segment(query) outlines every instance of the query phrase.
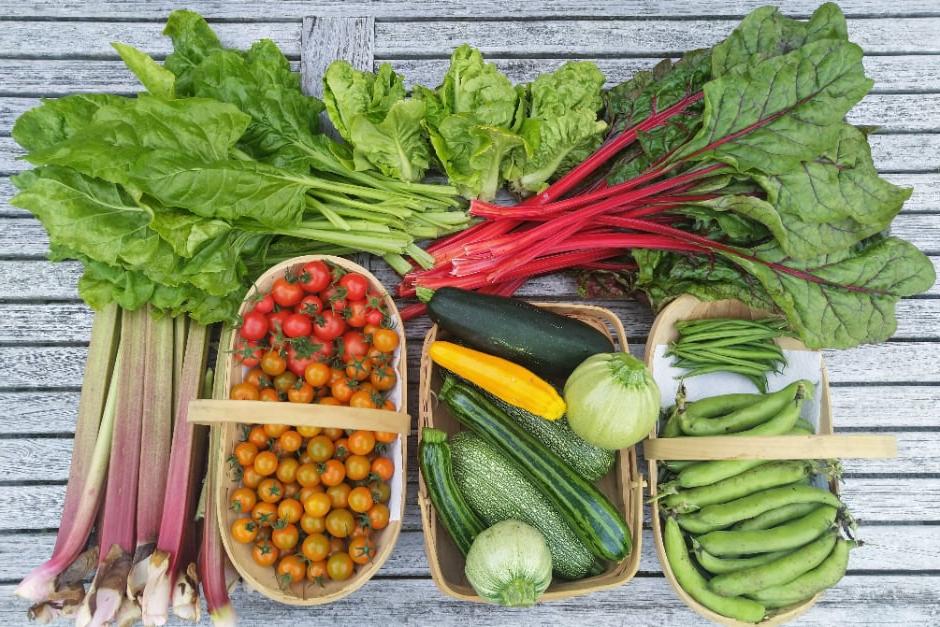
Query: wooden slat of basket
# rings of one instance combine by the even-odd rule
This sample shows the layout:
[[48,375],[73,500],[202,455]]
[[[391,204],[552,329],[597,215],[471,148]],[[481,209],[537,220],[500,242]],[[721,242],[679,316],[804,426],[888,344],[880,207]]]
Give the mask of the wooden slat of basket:
[[188,421],[200,424],[211,425],[228,423],[243,424],[289,424],[293,426],[303,426],[329,428],[357,429],[398,433],[407,436],[410,431],[410,417],[407,413],[385,410],[313,404],[275,403],[260,401],[241,401],[201,399],[190,402]]

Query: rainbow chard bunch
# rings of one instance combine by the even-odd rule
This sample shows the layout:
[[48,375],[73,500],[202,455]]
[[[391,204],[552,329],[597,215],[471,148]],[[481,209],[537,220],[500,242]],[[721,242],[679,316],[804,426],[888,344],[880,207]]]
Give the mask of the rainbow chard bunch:
[[675,63],[668,61],[610,90],[606,111],[613,130],[602,147],[542,192],[512,207],[476,200],[470,212],[485,221],[428,249],[437,260],[434,270],[418,270],[405,277],[400,293],[448,285],[508,294],[530,276],[570,268],[597,268],[629,252],[627,281],[658,306],[685,292],[710,300],[732,297],[785,315],[792,330],[809,346],[843,348],[887,339],[895,330],[894,306],[898,299],[927,290],[936,280],[931,262],[910,243],[884,234],[911,192],[884,181],[876,173],[865,131],[845,123],[845,115],[873,86],[863,73],[861,48],[847,40],[845,18],[835,4],[823,4],[807,22],[788,19],[771,6],[753,11],[728,38],[710,50],[692,51]]

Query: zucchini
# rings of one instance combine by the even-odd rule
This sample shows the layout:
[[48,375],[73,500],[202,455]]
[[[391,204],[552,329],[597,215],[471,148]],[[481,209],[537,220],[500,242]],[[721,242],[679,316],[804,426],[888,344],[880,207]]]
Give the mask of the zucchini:
[[423,428],[421,434],[421,439],[418,449],[418,457],[421,474],[426,486],[437,516],[463,555],[466,556],[476,536],[484,530],[485,526],[468,505],[453,479],[452,458],[445,432],[432,428]]
[[519,300],[445,287],[436,290],[427,303],[428,312],[431,319],[461,342],[481,351],[498,356],[521,365],[543,377],[551,379],[564,379],[583,361],[594,354],[612,352],[613,344],[605,335],[584,322],[554,313]]
[[551,553],[553,569],[557,575],[569,579],[581,578],[589,573],[594,561],[592,553],[578,538],[562,517],[518,467],[496,448],[471,432],[462,431],[450,440],[454,477],[458,490],[464,495],[472,510],[489,526],[505,520],[513,519],[525,522],[538,529],[543,535]]
[[483,391],[487,399],[501,409],[526,431],[562,459],[574,471],[590,481],[595,482],[608,473],[615,461],[616,452],[594,446],[577,435],[569,426],[566,418],[554,421],[548,421],[525,410],[506,403]]
[[500,450],[520,468],[562,515],[575,533],[591,550],[596,557],[610,561],[619,562],[631,553],[632,547],[630,531],[623,517],[600,490],[590,482],[572,471],[560,458],[523,429],[480,392],[448,376],[439,393],[439,397],[446,402],[452,413],[463,425]]

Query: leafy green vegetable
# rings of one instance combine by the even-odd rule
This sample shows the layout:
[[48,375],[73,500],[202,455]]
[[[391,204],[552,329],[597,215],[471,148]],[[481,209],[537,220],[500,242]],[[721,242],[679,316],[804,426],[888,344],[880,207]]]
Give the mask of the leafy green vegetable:
[[119,54],[124,62],[151,94],[169,100],[175,98],[175,90],[176,76],[170,71],[160,65],[147,54],[132,46],[117,42],[111,44]]

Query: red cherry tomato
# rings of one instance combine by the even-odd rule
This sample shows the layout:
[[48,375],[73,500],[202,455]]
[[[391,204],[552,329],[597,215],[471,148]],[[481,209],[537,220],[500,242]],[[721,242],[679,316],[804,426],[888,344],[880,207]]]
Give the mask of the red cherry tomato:
[[283,332],[283,327],[287,317],[291,315],[291,311],[286,309],[269,314],[268,319],[270,327],[270,332],[274,334]]
[[364,300],[349,302],[345,314],[346,321],[349,326],[359,328],[364,326],[367,322],[367,316],[368,308]]
[[369,308],[366,313],[366,324],[369,325],[380,326],[384,320],[384,314],[381,309]]
[[266,349],[257,342],[239,339],[235,345],[234,356],[238,362],[250,368],[256,367],[259,363]]
[[313,317],[320,313],[323,309],[323,304],[321,299],[317,296],[312,294],[307,294],[295,308],[296,313],[301,313]]
[[365,299],[367,292],[370,287],[368,279],[364,276],[355,272],[350,272],[342,277],[338,284],[342,287],[346,289],[346,298],[350,301],[357,301]]
[[346,296],[346,290],[342,287],[335,285],[320,293],[326,307],[337,313],[341,313],[345,311],[348,302]]
[[290,338],[309,336],[312,331],[312,321],[308,315],[297,313],[292,313],[284,320],[282,328],[285,335]]
[[267,316],[263,313],[254,310],[247,313],[243,318],[239,333],[242,338],[251,341],[256,341],[261,340],[267,335],[269,328],[269,322]]
[[276,303],[282,307],[292,307],[298,304],[304,296],[304,290],[299,283],[292,283],[282,277],[275,280],[271,292],[272,298]]
[[328,286],[332,278],[332,272],[325,262],[321,261],[311,261],[303,266],[299,279],[303,290],[310,293],[320,292]]
[[318,362],[328,362],[333,356],[335,352],[335,345],[333,341],[327,342],[315,343],[314,345],[319,347],[312,357]]
[[318,361],[317,353],[313,350],[306,350],[301,353],[298,352],[292,343],[287,349],[287,369],[299,377],[303,377],[307,366]]
[[346,328],[345,322],[340,314],[330,310],[326,310],[317,318],[314,324],[314,335],[320,340],[324,342],[329,342],[343,334]]
[[254,306],[254,310],[264,314],[267,314],[272,312],[275,304],[272,295],[268,294],[258,300]]
[[354,359],[363,357],[369,352],[369,346],[361,332],[357,331],[348,331],[343,336],[343,353],[342,357],[345,363]]

